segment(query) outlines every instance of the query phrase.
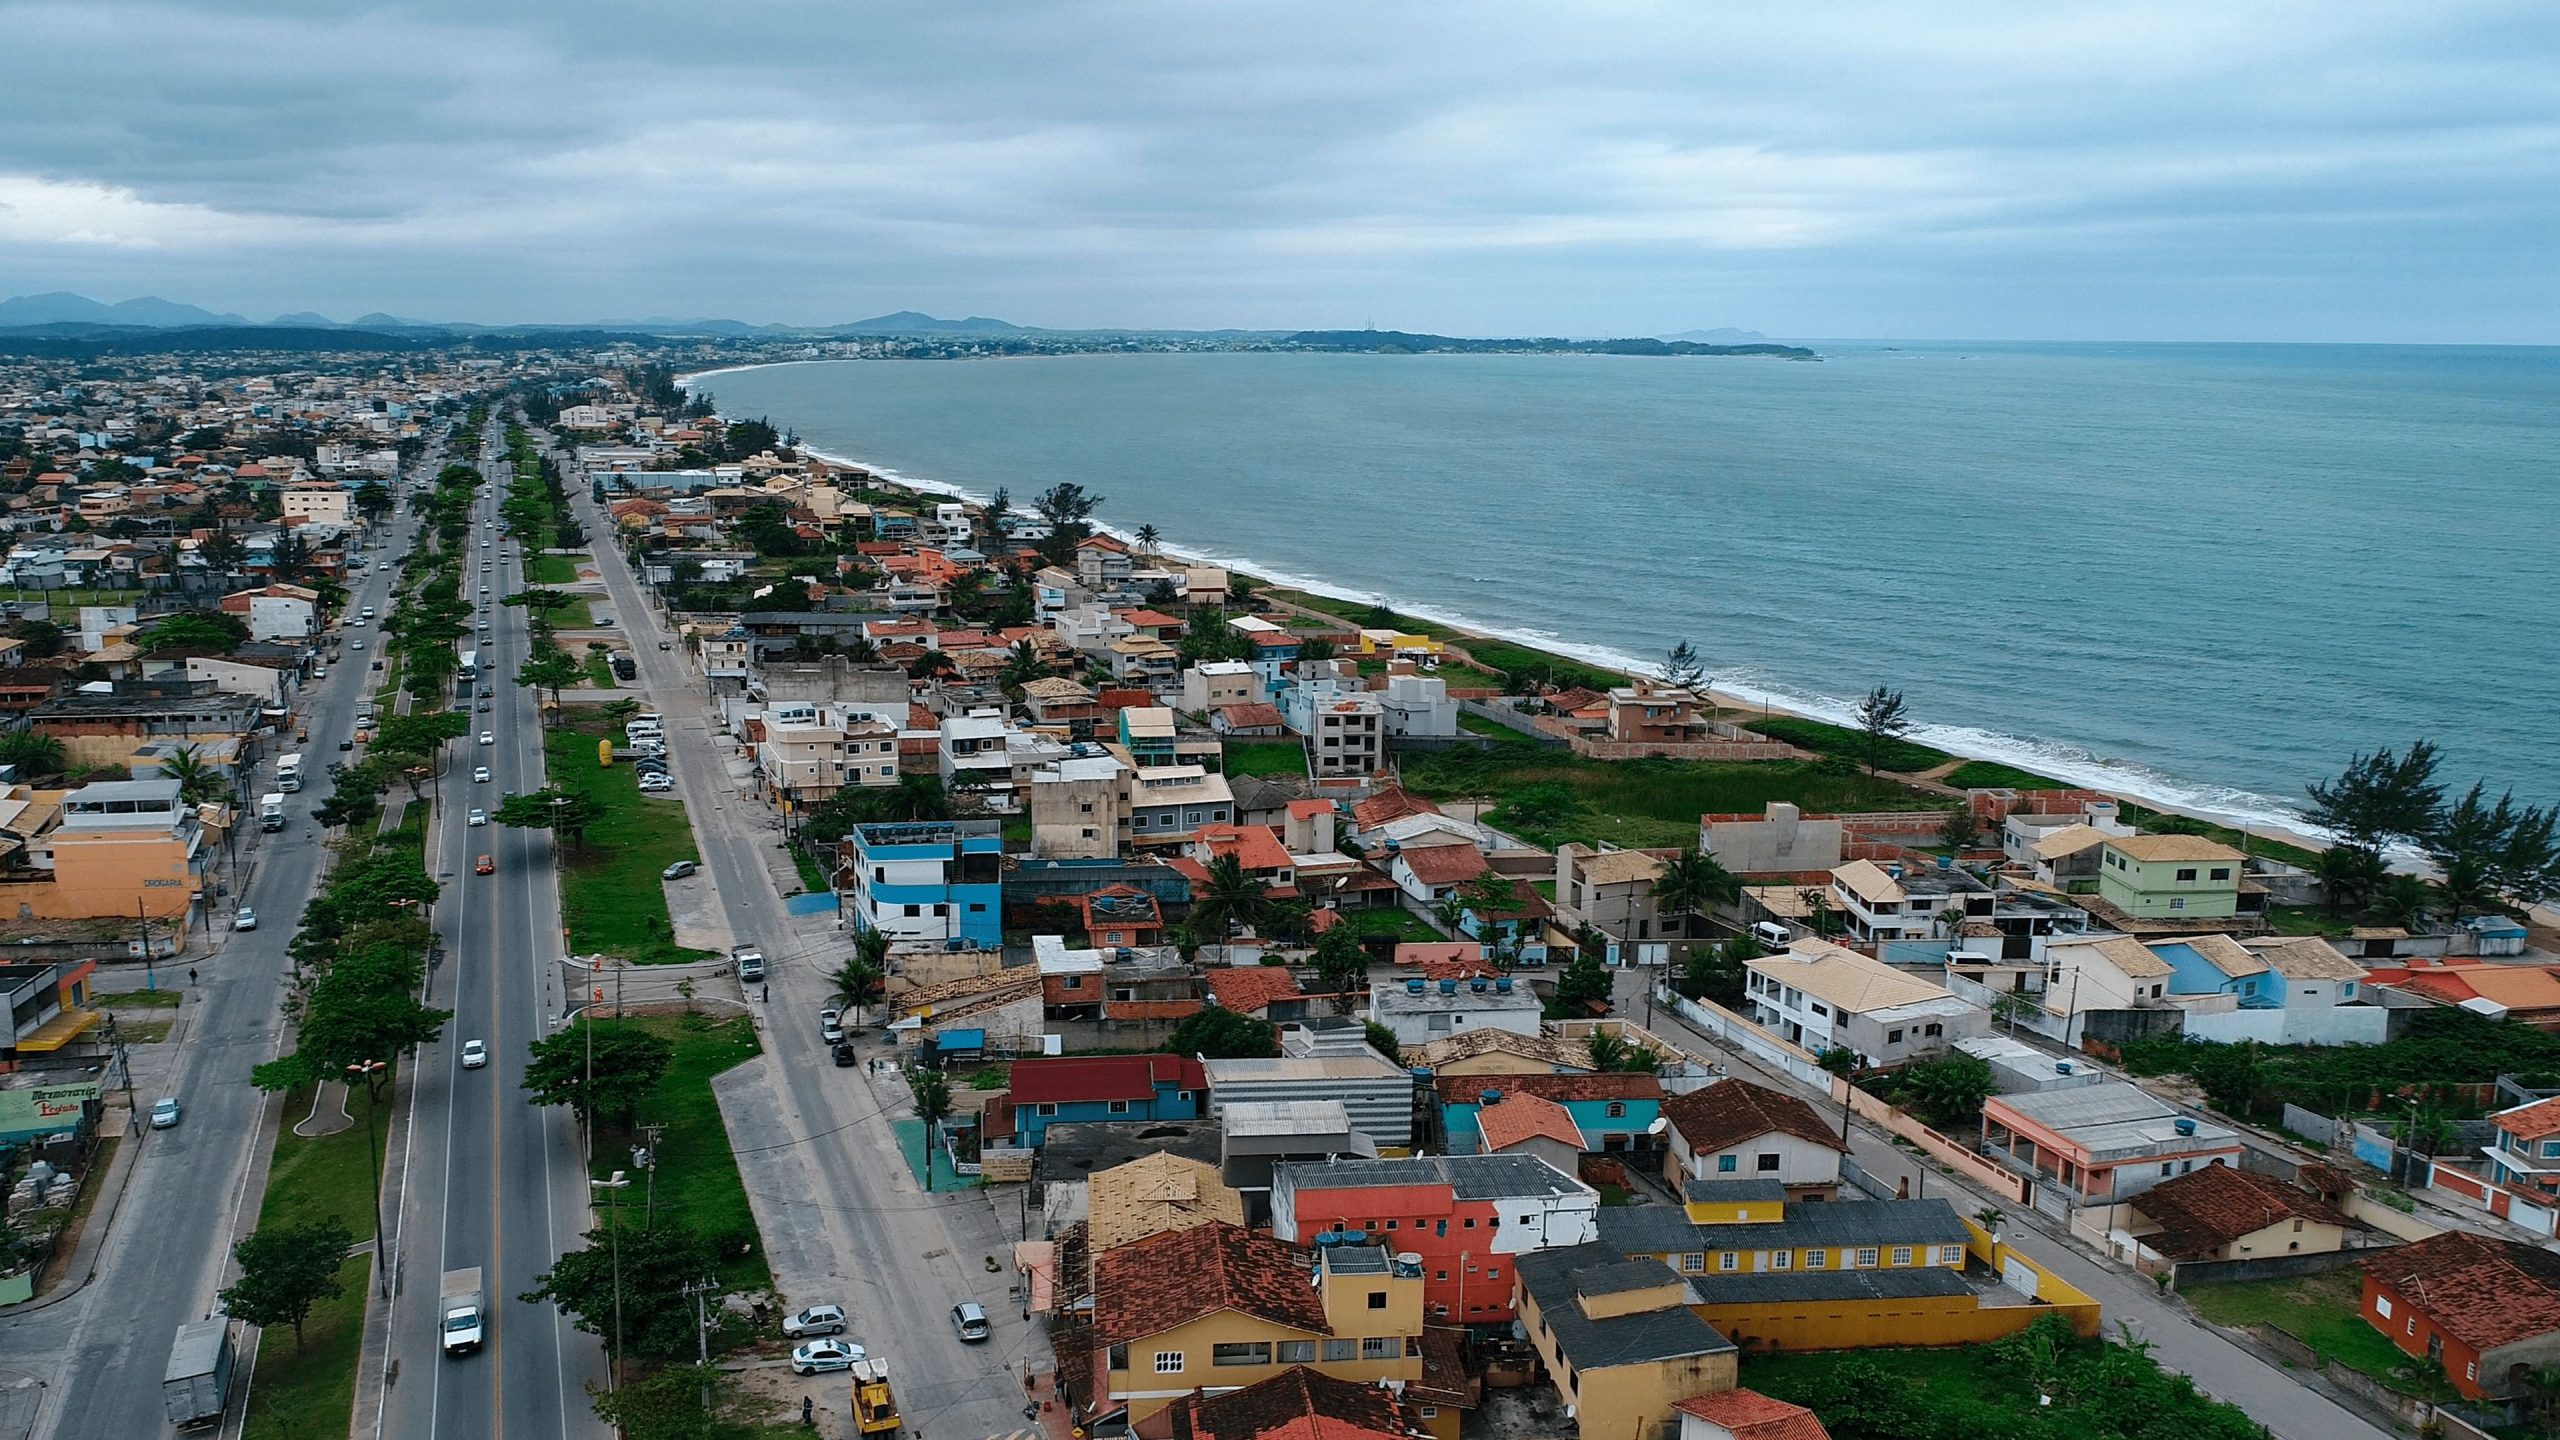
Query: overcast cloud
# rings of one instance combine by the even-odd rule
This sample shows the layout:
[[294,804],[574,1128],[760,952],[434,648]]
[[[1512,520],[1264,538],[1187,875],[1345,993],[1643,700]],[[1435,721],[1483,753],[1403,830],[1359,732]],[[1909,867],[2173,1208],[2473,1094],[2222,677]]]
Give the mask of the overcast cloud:
[[0,4],[12,92],[0,112],[0,294],[66,288],[110,300],[151,293],[262,318],[291,309],[499,321],[685,315],[821,324],[907,307],[1053,326],[1378,326],[1466,333],[1633,334],[1732,324],[1789,336],[2560,342],[2560,19],[2546,3],[1773,4],[1183,3],[869,5],[826,0],[743,3],[144,3]]

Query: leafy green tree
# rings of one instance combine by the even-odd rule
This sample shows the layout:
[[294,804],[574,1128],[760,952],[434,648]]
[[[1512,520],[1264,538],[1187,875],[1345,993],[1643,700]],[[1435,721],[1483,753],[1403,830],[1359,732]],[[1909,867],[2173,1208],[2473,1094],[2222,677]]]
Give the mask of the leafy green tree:
[[1272,1026],[1262,1020],[1222,1007],[1212,1006],[1193,1013],[1178,1024],[1162,1048],[1169,1053],[1194,1055],[1206,1058],[1267,1058],[1279,1055],[1277,1035]]
[[293,1052],[252,1068],[251,1080],[258,1088],[271,1091],[288,1090],[339,1076],[351,1063],[391,1062],[439,1036],[453,1012],[427,1006],[416,995],[424,971],[417,944],[372,944],[330,962],[302,990]]
[[625,1440],[699,1440],[706,1436],[730,1436],[773,1432],[770,1427],[759,1430],[757,1423],[771,1407],[746,1395],[740,1376],[716,1362],[666,1365],[646,1371],[610,1389],[591,1382],[588,1389],[596,1415]]
[[2323,906],[2332,915],[2361,912],[2381,888],[2388,871],[2379,851],[2341,840],[2319,853],[2313,870],[2321,882]]
[[2233,1115],[2246,1115],[2266,1084],[2266,1070],[2255,1042],[2231,1044],[2202,1044],[2190,1041],[2185,1048],[2187,1055],[2183,1068],[2215,1107]]
[[44,659],[59,655],[67,645],[68,633],[63,626],[47,620],[22,619],[7,627],[11,637],[20,640],[24,659]]
[[2368,918],[2380,925],[2399,927],[2413,931],[2422,930],[2436,907],[2433,889],[2421,877],[2410,874],[2395,874],[2390,876],[2373,898],[2366,912]]
[[1705,665],[1690,640],[1682,639],[1670,650],[1657,672],[1658,678],[1667,685],[1687,689],[1694,689],[1703,685],[1706,679]]
[[1660,908],[1672,916],[1696,917],[1713,905],[1737,903],[1741,895],[1741,882],[1721,865],[1714,856],[1690,845],[1666,862],[1651,891]]
[[1231,853],[1215,856],[1207,867],[1206,883],[1196,888],[1191,917],[1203,927],[1203,932],[1223,947],[1228,934],[1237,927],[1249,928],[1264,915],[1269,903],[1263,882],[1244,870],[1237,856]]
[[537,1104],[568,1104],[580,1117],[604,1116],[627,1128],[641,1106],[654,1092],[672,1060],[673,1044],[663,1036],[625,1024],[605,1024],[583,1017],[568,1028],[534,1042],[523,1085]]
[[1086,523],[1105,502],[1105,497],[1088,494],[1080,484],[1061,481],[1034,498],[1034,509],[1055,529],[1061,531],[1076,528],[1090,533]]
[[611,1342],[616,1328],[618,1281],[623,1354],[646,1361],[686,1361],[696,1355],[695,1308],[684,1287],[717,1274],[719,1260],[707,1238],[675,1223],[663,1221],[651,1227],[609,1226],[586,1232],[584,1249],[565,1252],[520,1299],[526,1303],[552,1303],[573,1317],[577,1328]]
[[1924,1119],[1935,1128],[1952,1135],[1972,1125],[1980,1113],[1983,1103],[1998,1090],[1996,1080],[1987,1062],[1961,1051],[1953,1051],[1907,1066],[1898,1074],[1900,1089]]
[[1312,953],[1312,965],[1319,985],[1335,998],[1336,1011],[1347,1014],[1360,992],[1367,989],[1369,977],[1369,959],[1356,933],[1347,925],[1338,923],[1320,937]]
[[1336,644],[1323,636],[1314,636],[1301,642],[1299,648],[1299,658],[1302,662],[1312,664],[1333,660],[1337,653]]
[[1614,1031],[1595,1030],[1586,1041],[1595,1068],[1602,1073],[1658,1073],[1665,1059],[1653,1050]]
[[1586,1019],[1608,1008],[1612,987],[1610,974],[1597,956],[1578,952],[1558,978],[1545,1012],[1552,1019]]
[[1860,702],[1855,716],[1863,736],[1862,747],[1870,776],[1875,775],[1896,751],[1915,723],[1908,710],[1902,692],[1879,684]]
[[359,513],[371,521],[378,521],[392,509],[393,497],[387,487],[377,481],[364,483],[353,493],[352,502]]
[[506,798],[491,816],[497,823],[515,828],[546,829],[570,839],[574,848],[583,852],[585,830],[605,817],[604,805],[582,790],[568,790],[555,786],[538,791]]
[[1392,1062],[1401,1060],[1402,1047],[1394,1031],[1389,1027],[1375,1020],[1364,1021],[1364,1036],[1370,1047]]
[[1846,1078],[1855,1073],[1860,1067],[1859,1055],[1854,1050],[1846,1046],[1835,1045],[1825,1049],[1816,1057],[1819,1067],[1832,1075]]
[[2433,832],[2445,789],[2436,777],[2441,755],[2431,741],[2413,740],[2403,753],[2387,748],[2354,755],[2337,777],[2308,786],[2309,818],[2357,847],[2378,852],[2391,840],[2418,842]]
[[516,684],[539,691],[549,690],[552,698],[552,714],[556,715],[565,688],[578,682],[583,676],[583,671],[574,658],[554,647],[540,652],[521,667],[515,679]]
[[421,756],[432,755],[446,743],[469,732],[469,718],[453,711],[440,710],[383,716],[376,731],[375,743],[380,749]]
[[342,1295],[345,1287],[341,1270],[353,1237],[347,1224],[333,1216],[312,1221],[260,1227],[233,1248],[242,1272],[236,1282],[218,1293],[223,1313],[263,1328],[288,1323],[294,1330],[297,1354],[305,1347],[304,1324],[316,1303]]
[[[2549,808],[2517,804],[2510,792],[2489,803],[2484,783],[2477,783],[2458,801],[2437,811],[2421,843],[2448,883],[2447,898],[2457,920],[2485,908],[2491,897],[2503,897],[2522,907],[2538,903],[2560,890],[2560,840],[2555,840],[2555,812]],[[2452,882],[2459,879],[2463,894],[2452,895]]]
[[157,618],[144,627],[138,638],[143,652],[155,655],[181,653],[232,653],[250,638],[246,621],[219,611],[189,611]]
[[11,731],[0,734],[0,764],[15,765],[25,777],[48,778],[64,773],[67,761],[64,746],[57,737],[32,731]]

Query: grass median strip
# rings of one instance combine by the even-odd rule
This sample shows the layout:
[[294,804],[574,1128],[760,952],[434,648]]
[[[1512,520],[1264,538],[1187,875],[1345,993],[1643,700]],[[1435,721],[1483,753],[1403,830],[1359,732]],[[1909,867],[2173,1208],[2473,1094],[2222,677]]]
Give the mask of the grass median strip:
[[[276,1326],[262,1335],[243,1440],[297,1440],[301,1437],[344,1433],[351,1422],[355,1377],[371,1274],[369,1257],[357,1254],[342,1264],[340,1295],[317,1302],[305,1324],[305,1344],[297,1351],[291,1328]],[[372,1160],[365,1132],[368,1119],[376,1125],[376,1144],[387,1127],[389,1105],[377,1116],[359,1093],[349,1097],[346,1109],[354,1120],[330,1135],[302,1136],[294,1131],[312,1112],[312,1090],[287,1091],[258,1226],[267,1228],[335,1217],[362,1243],[376,1234]]]
[[597,742],[610,736],[610,727],[597,706],[566,706],[560,726],[545,737],[548,772],[554,786],[592,798],[603,812],[579,842],[563,846],[562,905],[571,943],[578,953],[607,954],[644,964],[682,963],[705,954],[676,944],[660,872],[674,860],[699,858],[683,804],[678,799],[645,797],[638,790],[636,772],[624,765],[599,766]]
[[[621,1193],[624,1223],[644,1222],[652,1204],[657,1225],[676,1224],[707,1239],[722,1258],[723,1278],[733,1289],[758,1290],[771,1286],[771,1273],[712,1086],[713,1077],[761,1053],[760,1041],[746,1017],[722,1020],[696,1012],[599,1022],[600,1029],[623,1025],[660,1035],[675,1047],[669,1066],[637,1117],[643,1125],[659,1125],[653,1197],[649,1177],[633,1174],[634,1184]],[[620,1144],[598,1145],[594,1176],[608,1179],[615,1169],[631,1170],[629,1145],[641,1141],[638,1135],[622,1135]]]

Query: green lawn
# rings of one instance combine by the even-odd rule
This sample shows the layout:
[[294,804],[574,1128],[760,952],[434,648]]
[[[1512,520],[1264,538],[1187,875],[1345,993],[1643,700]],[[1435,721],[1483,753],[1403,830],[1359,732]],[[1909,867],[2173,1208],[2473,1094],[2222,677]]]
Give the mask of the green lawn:
[[91,993],[90,1003],[96,1006],[111,1009],[176,1009],[180,1003],[180,992],[174,989]]
[[637,774],[627,766],[598,767],[595,742],[610,732],[597,707],[569,706],[564,709],[565,723],[545,736],[548,772],[554,785],[594,797],[604,808],[604,816],[584,834],[583,845],[567,845],[562,873],[564,918],[575,952],[611,954],[640,963],[677,963],[701,957],[702,953],[676,945],[659,871],[677,859],[699,859],[683,804],[677,800],[643,798],[636,787]]
[[555,631],[581,630],[594,627],[589,601],[584,598],[573,598],[568,603],[553,607],[546,612],[549,622]]
[[[664,1036],[675,1045],[675,1054],[652,1099],[642,1107],[641,1121],[665,1126],[658,1141],[654,1205],[659,1222],[675,1222],[708,1238],[726,1258],[724,1278],[733,1289],[754,1290],[769,1287],[772,1279],[711,1083],[712,1077],[759,1054],[760,1046],[751,1022],[743,1017],[723,1022],[695,1014],[599,1022],[627,1025]],[[632,1136],[617,1136],[597,1145],[594,1176],[605,1179],[616,1169],[628,1170]],[[626,1221],[639,1221],[651,1201],[644,1177],[634,1176],[636,1183],[621,1193]]]
[[2318,862],[2317,853],[2299,846],[2249,835],[2230,827],[2164,814],[2130,802],[2120,804],[2120,818],[2145,830],[2170,830],[2203,835],[2244,850],[2250,855],[2271,858],[2302,869],[2315,869]]
[[804,892],[813,893],[830,889],[829,879],[820,863],[801,846],[796,844],[788,848]]
[[340,1269],[341,1295],[317,1303],[305,1323],[305,1347],[297,1351],[292,1328],[280,1327],[262,1332],[243,1440],[307,1440],[311,1437],[347,1434],[353,1422],[352,1405],[370,1273],[368,1258],[360,1256],[347,1259]]
[[2354,925],[2350,919],[2331,915],[2318,906],[2297,906],[2276,905],[2268,907],[2267,918],[2275,933],[2288,936],[2347,936]]
[[[348,1108],[357,1123],[332,1135],[308,1139],[292,1131],[310,1112],[313,1098],[306,1088],[287,1093],[259,1222],[261,1226],[300,1223],[334,1216],[346,1224],[357,1243],[371,1238],[375,1229],[372,1163],[364,1130],[369,1107],[360,1090],[349,1097]],[[387,1131],[391,1103],[387,1094],[375,1121],[377,1132]]]
[[2312,1349],[2326,1361],[2349,1367],[2396,1389],[2411,1389],[2401,1372],[2409,1357],[2361,1318],[2361,1271],[2352,1266],[2305,1276],[2258,1282],[2197,1286],[2181,1292],[2201,1316],[2220,1324],[2236,1327],[2259,1325],[2283,1332]]
[[[1869,738],[1860,730],[1799,717],[1775,716],[1745,721],[1744,727],[1819,754],[1844,756],[1865,763]],[[1881,758],[1883,769],[1906,773],[1926,770],[1955,757],[1934,748],[1903,740],[1890,741]]]
[[1297,740],[1272,739],[1228,741],[1223,749],[1223,769],[1228,775],[1264,777],[1286,775],[1302,776],[1307,773],[1303,745]]
[[[2227,1436],[2262,1432],[2233,1407],[2205,1396],[2187,1379],[2114,1342],[2071,1340],[2047,1348],[2024,1336],[1988,1345],[1749,1354],[1741,1364],[1741,1383],[1774,1398],[1808,1406],[1841,1436],[2100,1436],[2192,1434]],[[2051,1341],[2049,1328],[2035,1333]]]
[[1608,842],[1638,848],[1696,844],[1698,817],[1706,813],[1759,813],[1770,800],[1794,801],[1809,813],[1937,808],[1947,803],[1888,779],[1830,772],[1805,762],[1696,762],[1655,759],[1615,762],[1584,759],[1565,751],[1523,746],[1484,752],[1447,752],[1413,760],[1404,768],[1407,787],[1437,799],[1494,799],[1493,823],[1538,845]]
[[525,563],[525,576],[528,583],[537,586],[565,586],[576,582],[578,563],[592,559],[584,555],[571,556],[567,555],[541,554],[530,557]]
[[1341,911],[1354,933],[1364,937],[1393,936],[1399,941],[1428,942],[1446,939],[1427,922],[1401,907],[1380,907]]
[[1502,744],[1539,748],[1538,742],[1531,736],[1475,714],[1461,712],[1457,718],[1458,727],[1462,733],[1490,738]]
[[1975,760],[1968,761],[1943,778],[1943,783],[1957,789],[1992,788],[2008,788],[2026,790],[2074,788],[2063,782],[1997,762]]
[[610,651],[590,651],[586,657],[585,670],[589,679],[598,688],[609,689],[617,688],[619,683],[612,671],[610,663]]

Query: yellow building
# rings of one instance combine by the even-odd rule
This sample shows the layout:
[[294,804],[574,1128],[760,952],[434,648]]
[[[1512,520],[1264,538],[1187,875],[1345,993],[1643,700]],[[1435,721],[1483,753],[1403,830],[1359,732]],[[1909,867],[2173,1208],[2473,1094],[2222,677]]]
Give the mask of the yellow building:
[[1694,1313],[1694,1286],[1656,1260],[1628,1259],[1600,1243],[1520,1254],[1515,1261],[1517,1318],[1584,1440],[1651,1440],[1672,1423],[1678,1402],[1696,1395],[1736,1388],[1738,1346]]
[[1600,1216],[1600,1240],[1626,1256],[1658,1259],[1683,1274],[1813,1273],[1937,1266],[1963,1268],[1971,1231],[1946,1201],[1934,1199],[1845,1203],[1773,1203],[1768,1193],[1778,1182],[1708,1182],[1684,1186],[1687,1203],[1683,1213],[1655,1207],[1605,1207]]
[[1464,1397],[1459,1378],[1427,1362],[1422,1269],[1378,1246],[1302,1248],[1219,1221],[1164,1233],[1094,1254],[1091,1371],[1079,1395],[1079,1420],[1089,1429],[1118,1417],[1149,1438],[1171,1433],[1167,1407],[1194,1392],[1217,1394],[1265,1380],[1302,1364],[1340,1381],[1398,1383],[1423,1401],[1432,1433],[1454,1439]]
[[1429,636],[1410,634],[1383,628],[1367,628],[1360,631],[1357,655],[1363,658],[1395,658],[1437,661],[1445,655],[1446,648],[1443,642]]

